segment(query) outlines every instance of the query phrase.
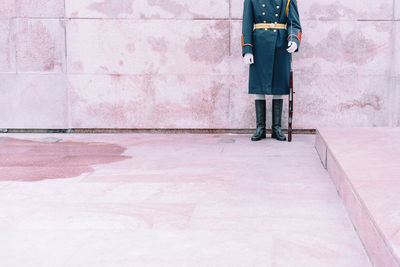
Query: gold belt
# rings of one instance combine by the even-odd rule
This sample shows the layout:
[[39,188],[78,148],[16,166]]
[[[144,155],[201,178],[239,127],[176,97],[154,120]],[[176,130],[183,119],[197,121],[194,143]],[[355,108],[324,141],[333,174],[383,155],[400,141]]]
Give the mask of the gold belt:
[[254,25],[254,29],[287,29],[286,24],[270,23],[257,23]]

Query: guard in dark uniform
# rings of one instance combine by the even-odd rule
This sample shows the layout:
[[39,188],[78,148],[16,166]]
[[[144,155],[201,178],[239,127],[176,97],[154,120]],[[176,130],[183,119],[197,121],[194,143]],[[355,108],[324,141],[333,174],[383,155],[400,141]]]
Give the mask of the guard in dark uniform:
[[242,32],[242,54],[244,62],[250,65],[249,84],[249,94],[255,94],[256,98],[255,102],[257,126],[256,132],[252,137],[253,142],[266,138],[266,104],[265,95],[273,95],[272,106],[272,138],[282,141],[287,140],[281,129],[281,123],[283,100],[283,96],[289,94],[289,85],[291,58],[291,53],[297,52],[300,45],[302,32],[297,5],[297,0],[244,0],[244,6]]

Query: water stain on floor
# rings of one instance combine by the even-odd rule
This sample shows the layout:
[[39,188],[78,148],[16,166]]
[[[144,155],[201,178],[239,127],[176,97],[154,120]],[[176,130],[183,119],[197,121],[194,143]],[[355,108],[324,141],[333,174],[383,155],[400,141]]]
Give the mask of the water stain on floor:
[[57,142],[49,142],[49,140],[26,140],[11,138],[0,138],[0,181],[23,181],[30,182],[51,179],[70,178],[80,176],[81,174],[94,171],[93,165],[103,164],[107,164],[124,160],[131,157],[122,155],[127,148],[114,144],[99,142],[76,142],[57,140]]

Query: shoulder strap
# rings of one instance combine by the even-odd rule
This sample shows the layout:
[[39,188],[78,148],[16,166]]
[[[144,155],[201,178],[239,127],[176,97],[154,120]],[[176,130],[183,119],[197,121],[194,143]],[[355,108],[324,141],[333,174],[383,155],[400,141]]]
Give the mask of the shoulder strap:
[[286,16],[288,16],[290,3],[291,0],[289,0],[287,1],[286,12]]

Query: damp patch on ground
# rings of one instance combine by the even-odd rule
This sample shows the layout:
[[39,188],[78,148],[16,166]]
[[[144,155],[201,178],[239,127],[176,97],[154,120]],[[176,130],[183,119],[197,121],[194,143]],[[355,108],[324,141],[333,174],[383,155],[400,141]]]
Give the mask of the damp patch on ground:
[[125,152],[126,148],[115,144],[100,142],[77,142],[65,141],[55,138],[47,138],[39,140],[26,140],[11,138],[1,138],[0,143],[0,181],[22,181],[29,182],[46,180],[50,179],[71,178],[79,176],[84,173],[93,172],[93,166],[100,164],[107,164],[124,160],[131,157],[121,155]]

